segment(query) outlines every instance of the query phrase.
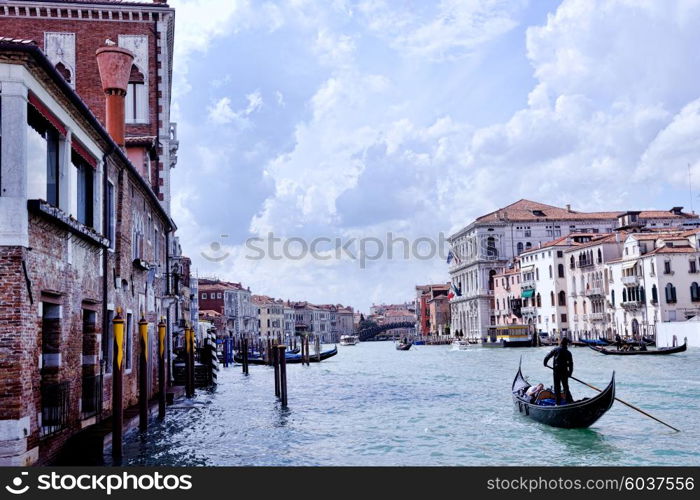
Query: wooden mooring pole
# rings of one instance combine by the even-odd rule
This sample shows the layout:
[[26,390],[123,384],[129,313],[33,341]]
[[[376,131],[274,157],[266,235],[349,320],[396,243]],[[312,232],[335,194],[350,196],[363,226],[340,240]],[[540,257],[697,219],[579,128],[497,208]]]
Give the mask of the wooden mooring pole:
[[247,338],[243,338],[241,343],[242,343],[243,362],[242,363],[242,372],[246,375],[248,375],[248,340]]
[[139,386],[139,429],[146,432],[148,425],[148,323],[145,318],[142,310],[139,324],[140,349],[139,358],[139,372],[138,376]]
[[275,396],[280,398],[280,362],[278,345],[275,345],[272,350],[272,356],[274,369],[275,385]]
[[122,369],[124,338],[124,320],[121,315],[121,308],[117,308],[116,315],[112,320],[113,336],[113,375],[112,402],[112,457],[117,460],[122,459],[123,423],[123,404],[122,400],[123,388],[123,378]]
[[287,388],[286,365],[286,354],[285,356],[286,347],[285,345],[281,345],[277,347],[278,351],[279,369],[280,398],[281,403],[283,407],[287,407]]
[[166,410],[166,383],[165,379],[166,375],[165,356],[166,325],[163,316],[158,324],[159,348],[159,364],[158,368],[159,372],[159,411],[158,415],[161,420],[165,418]]

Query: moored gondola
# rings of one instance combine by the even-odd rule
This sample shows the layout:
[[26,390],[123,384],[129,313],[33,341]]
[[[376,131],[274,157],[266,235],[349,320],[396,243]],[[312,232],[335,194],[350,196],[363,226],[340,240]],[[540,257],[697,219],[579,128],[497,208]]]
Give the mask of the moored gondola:
[[396,344],[396,349],[402,351],[407,351],[410,349],[413,344],[410,342],[405,343],[401,342],[401,343]]
[[[322,361],[336,355],[338,351],[335,345],[333,348],[320,353],[320,357],[314,354],[310,354],[308,359],[309,363]],[[302,363],[303,359],[301,355],[302,354],[286,352],[285,355],[285,360],[287,364],[295,364]],[[249,355],[247,363],[255,365],[264,365],[268,364],[264,357],[257,355]],[[241,353],[236,353],[233,360],[237,363],[243,363],[243,357]]]
[[526,393],[530,385],[524,378],[520,366],[512,385],[512,394],[515,407],[519,412],[538,422],[556,427],[567,428],[584,428],[588,427],[598,420],[613,404],[615,396],[615,376],[614,371],[608,387],[592,398],[587,398],[571,403],[559,405],[547,405],[537,404],[539,397],[532,401]]
[[665,347],[653,349],[640,348],[634,345],[630,346],[630,350],[621,350],[595,346],[591,345],[587,346],[589,347],[597,352],[607,355],[664,355],[678,353],[686,351],[687,347],[687,341],[683,345],[674,347]]

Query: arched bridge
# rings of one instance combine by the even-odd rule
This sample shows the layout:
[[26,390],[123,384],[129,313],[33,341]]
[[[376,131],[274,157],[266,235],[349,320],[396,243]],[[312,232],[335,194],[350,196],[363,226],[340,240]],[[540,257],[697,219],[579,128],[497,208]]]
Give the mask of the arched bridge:
[[365,341],[370,339],[383,332],[390,330],[396,329],[411,328],[415,328],[415,323],[411,322],[395,322],[393,323],[389,323],[379,326],[372,327],[359,330],[357,334],[358,334],[360,341]]

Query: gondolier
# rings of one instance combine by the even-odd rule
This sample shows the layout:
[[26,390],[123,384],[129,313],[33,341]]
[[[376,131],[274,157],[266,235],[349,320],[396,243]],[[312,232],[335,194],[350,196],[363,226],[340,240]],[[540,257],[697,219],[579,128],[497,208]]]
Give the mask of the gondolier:
[[550,351],[544,359],[544,365],[548,366],[549,359],[553,357],[553,379],[555,398],[557,406],[561,404],[561,388],[563,387],[566,402],[571,402],[568,379],[573,373],[573,358],[571,353],[568,349],[569,339],[563,336],[559,346]]

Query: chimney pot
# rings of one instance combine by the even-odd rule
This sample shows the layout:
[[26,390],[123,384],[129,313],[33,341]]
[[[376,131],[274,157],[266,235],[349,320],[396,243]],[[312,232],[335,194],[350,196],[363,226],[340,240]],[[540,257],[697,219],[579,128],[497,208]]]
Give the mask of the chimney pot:
[[566,204],[566,208],[567,212],[571,212],[571,206],[570,204]]
[[97,48],[96,55],[103,91],[106,95],[106,115],[105,119],[107,131],[118,145],[123,147],[125,143],[125,97],[135,54],[128,50],[114,45]]

